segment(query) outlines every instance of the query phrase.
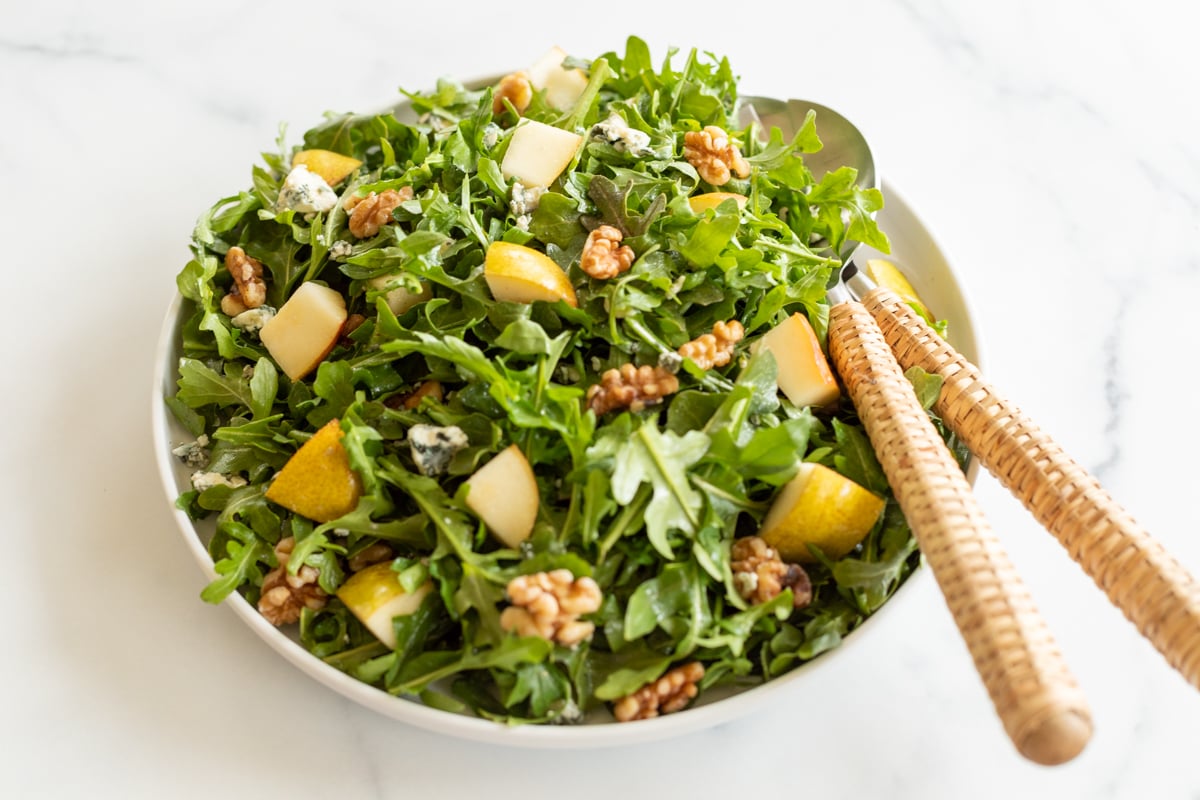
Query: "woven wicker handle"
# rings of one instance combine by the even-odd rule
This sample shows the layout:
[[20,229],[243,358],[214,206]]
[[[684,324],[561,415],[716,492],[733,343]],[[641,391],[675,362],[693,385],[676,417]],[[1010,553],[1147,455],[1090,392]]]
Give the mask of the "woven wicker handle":
[[1059,764],[1071,759],[1085,747],[1092,730],[1087,704],[1030,597],[984,517],[962,471],[915,396],[870,314],[858,302],[843,302],[831,309],[829,328],[830,353],[923,554],[933,572],[1009,737],[1024,756],[1040,764]]
[[1002,398],[983,380],[978,370],[937,335],[896,294],[879,287],[863,299],[904,368],[916,365],[945,378],[936,410],[981,462],[1030,509],[1036,519],[1060,541],[1070,555],[1147,638],[1192,685],[1200,689],[1200,584],[1119,506],[1102,487],[1014,405]]

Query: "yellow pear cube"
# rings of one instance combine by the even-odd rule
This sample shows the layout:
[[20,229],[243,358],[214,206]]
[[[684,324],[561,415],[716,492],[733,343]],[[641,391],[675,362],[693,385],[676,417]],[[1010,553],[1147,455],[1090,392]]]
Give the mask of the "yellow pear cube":
[[777,381],[779,387],[791,402],[798,407],[812,406],[823,407],[833,405],[840,396],[840,389],[815,332],[805,316],[797,312],[769,331],[759,341],[755,347],[770,351],[776,360],[778,370]]
[[832,469],[818,463],[803,463],[794,478],[781,489],[764,519],[759,535],[777,550],[784,561],[809,562],[816,560],[807,545],[816,545],[825,555],[835,559],[844,556],[856,547],[873,527],[886,504],[883,499]]
[[748,200],[746,196],[737,193],[725,192],[710,192],[688,197],[688,203],[694,213],[700,214],[709,209],[714,209],[726,200],[731,199],[736,201],[739,209],[744,208]]
[[554,46],[526,71],[533,89],[544,90],[547,103],[556,110],[564,111],[573,107],[588,85],[588,76],[579,68],[565,69],[561,66],[569,54],[560,47]]
[[484,276],[492,294],[496,300],[521,303],[531,303],[538,300],[552,303],[561,300],[573,307],[578,307],[578,301],[573,287],[567,275],[553,260],[543,253],[523,245],[495,240],[489,247],[485,255]]
[[892,262],[882,259],[868,259],[866,263],[866,273],[876,284],[888,288],[903,300],[913,306],[926,317],[930,316],[928,309],[902,271]]
[[540,494],[534,473],[525,455],[517,445],[513,444],[501,452],[473,474],[466,482],[469,488],[465,503],[485,524],[491,533],[509,548],[517,548],[532,532],[537,516],[540,503]]
[[515,178],[527,186],[532,185],[547,187],[552,184],[573,160],[584,138],[580,135],[533,120],[523,119],[514,130],[501,164],[501,172],[506,180]]
[[[433,297],[432,288],[428,281],[421,281],[421,291],[414,292],[402,286],[387,291],[384,297],[385,302],[394,315],[400,316],[412,308],[428,300]],[[373,289],[384,289],[397,276],[393,275],[383,275],[368,280],[367,285]]]
[[394,650],[397,644],[393,622],[395,617],[409,615],[417,611],[425,598],[433,590],[433,583],[428,580],[412,592],[406,592],[390,562],[383,562],[365,568],[351,575],[335,594],[349,609],[382,643]]
[[351,468],[347,454],[340,441],[343,435],[339,420],[335,419],[323,426],[291,456],[269,486],[265,496],[269,500],[298,514],[318,522],[328,522],[354,510],[362,493],[361,481],[357,473]]
[[311,149],[297,152],[293,157],[292,164],[293,168],[301,164],[305,165],[309,171],[319,176],[331,186],[338,184],[361,166],[363,162],[355,158],[331,151],[320,149]]
[[315,369],[335,345],[347,316],[345,302],[340,293],[320,284],[309,282],[302,284],[260,331],[260,339],[280,368],[294,381],[302,378]]

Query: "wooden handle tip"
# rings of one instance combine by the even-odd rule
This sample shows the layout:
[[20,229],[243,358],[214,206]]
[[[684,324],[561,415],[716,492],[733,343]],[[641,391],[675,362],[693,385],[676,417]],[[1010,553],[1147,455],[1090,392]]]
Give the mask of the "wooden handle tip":
[[1057,710],[1042,716],[1025,727],[1014,741],[1023,756],[1036,763],[1047,766],[1061,765],[1075,758],[1083,750],[1090,739],[1093,729],[1090,714],[1085,710],[1067,708]]

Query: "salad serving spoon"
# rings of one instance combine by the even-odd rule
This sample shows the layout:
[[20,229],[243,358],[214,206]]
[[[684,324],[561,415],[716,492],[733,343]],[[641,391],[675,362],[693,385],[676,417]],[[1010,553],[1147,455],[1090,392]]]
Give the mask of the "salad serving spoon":
[[[936,578],[1010,738],[1023,755],[1041,764],[1063,763],[1078,754],[1091,736],[1091,718],[1084,698],[1026,590],[980,510],[967,481],[917,399],[903,371],[916,366],[944,380],[933,409],[979,461],[1024,504],[1138,629],[1194,687],[1200,688],[1200,584],[1049,436],[983,379],[980,371],[928,326],[895,292],[873,283],[853,264],[854,243],[841,252],[843,268],[830,290],[829,351],[923,553]],[[857,168],[860,186],[877,189],[879,181],[871,150],[864,135],[841,114],[813,102],[754,97],[742,100],[750,110],[741,117],[795,132],[812,113],[823,148],[804,160],[816,178],[843,165]]]

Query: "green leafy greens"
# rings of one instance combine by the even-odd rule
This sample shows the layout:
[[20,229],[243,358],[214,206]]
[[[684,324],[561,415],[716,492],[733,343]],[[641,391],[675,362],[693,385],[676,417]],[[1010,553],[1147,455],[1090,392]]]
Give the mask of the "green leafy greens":
[[[219,576],[202,595],[214,603],[237,591],[256,603],[271,570],[315,571],[327,602],[300,612],[300,642],[319,658],[383,690],[508,723],[574,721],[690,660],[706,665],[702,688],[767,681],[831,648],[888,599],[919,562],[914,542],[851,407],[799,409],[779,395],[771,354],[752,355],[754,341],[793,312],[804,313],[823,331],[825,289],[847,238],[888,248],[872,214],[883,205],[877,190],[860,188],[848,167],[815,181],[802,156],[821,148],[811,121],[794,133],[736,128],[737,83],[728,61],[692,50],[677,70],[672,53],[656,66],[644,42],[630,37],[623,52],[571,62],[591,78],[573,107],[557,110],[539,90],[522,116],[583,135],[577,157],[524,220],[509,201],[513,185],[500,168],[518,119],[510,105],[493,112],[493,90],[442,80],[432,92],[408,93],[409,110],[373,115],[331,115],[294,149],[325,149],[363,162],[336,189],[340,201],[325,213],[275,209],[292,155],[282,142],[253,169],[250,188],[218,200],[195,226],[192,260],[177,275],[185,309],[177,392],[167,404],[190,432],[208,437],[209,476],[177,501],[193,516],[217,519],[208,545]],[[730,566],[731,543],[756,531],[775,494],[805,460],[824,463],[890,500],[885,512],[857,551],[808,566],[814,600],[795,610],[790,589],[769,602],[751,605],[736,590]],[[317,281],[339,292],[359,327],[347,329],[313,374],[292,381],[255,334],[221,311],[232,282],[220,259],[234,246],[263,263],[269,304],[278,308],[305,281]],[[519,575],[558,569],[592,577],[603,591],[593,636],[573,648],[509,632],[499,622],[508,581]],[[318,525],[265,499],[271,478],[316,429],[334,419],[363,490],[357,509]],[[679,390],[660,404],[596,416],[584,395],[605,371],[627,364],[669,364],[678,347],[727,320],[740,320],[747,334],[730,364],[704,371],[688,361],[678,370]],[[541,497],[535,528],[518,549],[502,546],[465,504],[463,483],[474,471],[514,443],[532,464]],[[428,579],[435,588],[413,613],[393,619],[396,647],[382,645],[336,595],[359,556],[383,544],[399,583],[411,591]],[[542,251],[562,267],[576,291],[579,304],[494,301],[482,272],[487,247],[502,240]],[[712,125],[726,129],[753,168],[719,189],[746,197],[696,213],[687,198],[712,190],[683,155],[684,134]],[[618,228],[637,255],[631,270],[611,280],[593,280],[578,266],[588,231],[602,223]],[[438,474],[425,475],[406,436],[417,424],[459,427],[468,441]],[[359,238],[348,230],[345,199],[404,187],[412,191],[375,235]],[[614,114],[646,138],[644,148],[618,147],[592,127]],[[417,304],[389,306],[389,291],[424,293]],[[912,376],[924,398],[938,390],[928,376]]]

